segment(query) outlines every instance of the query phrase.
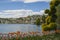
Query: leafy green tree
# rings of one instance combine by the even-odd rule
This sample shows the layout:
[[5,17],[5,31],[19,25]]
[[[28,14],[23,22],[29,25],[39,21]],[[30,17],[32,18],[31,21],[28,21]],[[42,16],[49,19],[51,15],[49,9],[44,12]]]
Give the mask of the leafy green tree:
[[51,16],[48,16],[46,19],[46,23],[47,25],[50,24],[51,20]]
[[44,23],[45,26],[42,27],[44,31],[45,29],[46,31],[49,30],[56,30],[57,26],[56,21],[57,17],[56,12],[57,12],[56,8],[60,3],[60,1],[58,0],[52,0],[50,3],[50,9],[46,9],[45,12],[46,14],[47,12],[48,16],[46,19],[46,26]]
[[57,23],[60,24],[60,5],[58,6],[57,7],[57,13],[56,11],[57,17]]
[[57,9],[56,16],[57,14],[57,19],[56,24],[57,22],[57,28],[60,29],[60,5],[59,5],[55,8]]
[[48,14],[49,13],[49,9],[46,9],[45,12],[45,14]]
[[41,23],[40,22],[40,18],[37,18],[36,21],[36,25],[40,25]]
[[45,19],[46,19],[45,15],[43,14],[42,18],[42,22],[45,23]]

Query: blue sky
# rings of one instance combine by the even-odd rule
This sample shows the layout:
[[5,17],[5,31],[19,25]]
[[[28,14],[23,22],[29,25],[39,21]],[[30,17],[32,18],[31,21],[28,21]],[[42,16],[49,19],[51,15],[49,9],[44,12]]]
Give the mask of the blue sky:
[[43,10],[49,8],[49,3],[47,2],[39,2],[29,3],[17,2],[1,2],[0,5],[0,10],[15,10],[22,9],[26,9],[30,10],[37,11]]
[[[14,11],[18,11],[19,9],[20,11],[23,10],[23,11],[26,11],[25,13],[26,14],[26,12],[29,10],[29,13],[31,10],[32,12],[39,12],[46,9],[49,9],[49,2],[50,2],[50,0],[0,0],[0,15],[2,15],[2,16],[0,16],[0,17],[4,17],[5,16],[5,17],[8,17],[9,15],[6,14],[10,14],[10,17],[13,17],[11,15],[14,14],[14,15],[20,12],[18,12],[14,14]],[[9,10],[9,12],[5,12]],[[22,13],[24,15],[24,13]],[[13,11],[13,14],[12,11]],[[19,15],[21,14],[21,13]],[[27,10],[27,11],[26,10]],[[12,14],[11,13],[12,13]],[[6,15],[7,15],[7,16]],[[22,15],[21,16],[22,16]]]

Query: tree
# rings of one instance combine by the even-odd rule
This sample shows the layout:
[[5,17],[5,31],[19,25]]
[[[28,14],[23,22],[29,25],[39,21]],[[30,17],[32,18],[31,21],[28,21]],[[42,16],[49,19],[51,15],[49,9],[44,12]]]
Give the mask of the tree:
[[[46,23],[44,24],[45,26],[42,27],[43,28],[43,30],[46,30],[47,31],[47,30],[56,30],[57,27],[56,20],[57,18],[56,12],[57,12],[56,7],[60,4],[60,1],[59,0],[53,0],[50,2],[50,9],[47,9],[45,10],[45,13],[47,13],[48,14],[48,17],[46,18]],[[45,28],[45,27],[47,27]],[[47,29],[47,28],[49,28]],[[45,24],[46,24],[46,25]]]
[[60,5],[59,6],[58,5],[56,9],[57,9],[56,15],[57,13],[57,21],[60,25]]
[[41,23],[40,22],[40,18],[37,18],[36,21],[36,25],[40,25]]
[[46,19],[46,24],[49,25],[51,21],[51,16],[48,16]]
[[44,14],[43,14],[42,18],[42,22],[45,23],[45,18],[46,18]]
[[60,29],[60,6],[59,4],[56,8],[57,10],[56,15],[57,13],[57,19],[56,23],[58,24],[57,27],[58,25],[58,29]]
[[45,14],[49,13],[49,9],[46,9],[45,12]]

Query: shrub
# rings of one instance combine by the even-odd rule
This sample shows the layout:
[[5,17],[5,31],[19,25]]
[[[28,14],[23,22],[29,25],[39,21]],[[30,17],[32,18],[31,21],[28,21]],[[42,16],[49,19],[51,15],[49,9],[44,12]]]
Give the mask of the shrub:
[[57,24],[55,23],[50,23],[49,25],[45,24],[42,24],[42,30],[45,31],[56,30],[57,26]]
[[48,31],[49,29],[48,25],[44,24],[42,24],[42,30],[44,31]]
[[50,23],[49,26],[50,30],[55,30],[57,28],[57,24],[55,23]]

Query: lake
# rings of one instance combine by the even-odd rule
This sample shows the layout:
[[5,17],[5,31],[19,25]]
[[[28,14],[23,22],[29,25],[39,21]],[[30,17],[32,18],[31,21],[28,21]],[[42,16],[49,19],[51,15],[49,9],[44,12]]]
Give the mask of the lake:
[[31,31],[36,32],[41,32],[41,26],[39,26],[31,24],[0,24],[0,33],[3,33],[14,32],[18,31],[23,32],[33,32]]

